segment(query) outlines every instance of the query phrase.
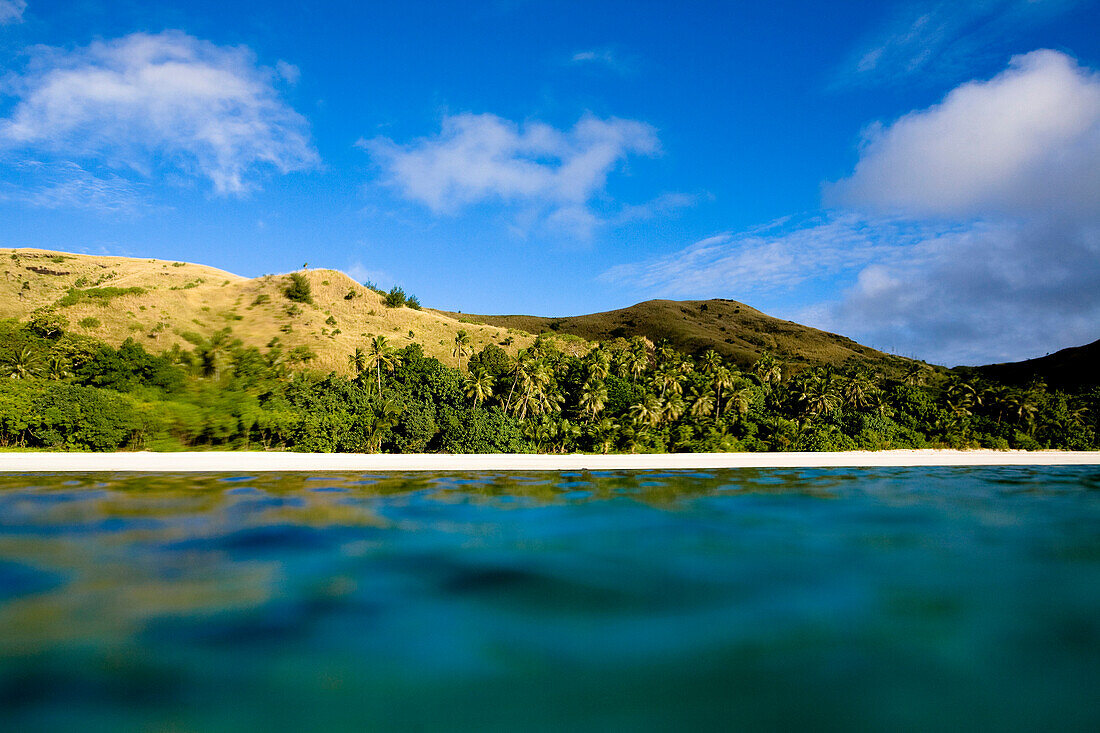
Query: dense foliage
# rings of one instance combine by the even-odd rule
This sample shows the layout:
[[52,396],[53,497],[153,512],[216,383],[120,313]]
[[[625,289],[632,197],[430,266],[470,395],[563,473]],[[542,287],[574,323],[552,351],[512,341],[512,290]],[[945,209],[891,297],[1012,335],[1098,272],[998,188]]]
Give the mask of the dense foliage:
[[694,357],[640,339],[607,341],[581,358],[564,354],[544,337],[514,358],[495,344],[473,354],[466,333],[456,335],[453,354],[469,368],[461,372],[425,355],[416,343],[397,351],[379,335],[347,358],[354,378],[309,371],[309,355],[273,344],[265,350],[244,346],[227,330],[196,342],[193,349],[151,354],[132,340],[115,347],[65,331],[64,323],[43,312],[30,323],[0,323],[0,445],[85,450],[215,448],[264,448],[309,451],[426,452],[645,452],[833,450],[946,447],[1095,449],[1100,425],[1100,388],[1075,394],[1048,390],[1039,382],[1020,388],[936,373],[917,364],[901,379],[886,378],[860,368],[792,370],[766,355],[748,371],[739,371],[713,351]]

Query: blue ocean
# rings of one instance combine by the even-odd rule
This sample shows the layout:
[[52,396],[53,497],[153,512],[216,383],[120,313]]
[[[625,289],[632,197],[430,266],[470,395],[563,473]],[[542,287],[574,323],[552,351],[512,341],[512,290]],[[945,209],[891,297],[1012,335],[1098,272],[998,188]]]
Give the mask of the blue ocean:
[[162,474],[29,474],[0,476],[0,731],[566,731],[779,730],[836,731],[1100,731],[1100,467],[1013,468],[749,469],[697,472],[178,475]]

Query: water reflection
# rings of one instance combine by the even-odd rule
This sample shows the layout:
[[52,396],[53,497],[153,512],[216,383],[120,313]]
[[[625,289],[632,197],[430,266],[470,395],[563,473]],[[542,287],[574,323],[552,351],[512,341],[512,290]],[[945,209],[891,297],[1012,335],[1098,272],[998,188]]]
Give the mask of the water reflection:
[[944,727],[949,724],[996,730],[1097,729],[1100,639],[1100,472],[1083,468],[938,469],[934,468],[461,474],[29,475],[0,477],[0,730],[201,730],[364,729],[577,729],[758,726],[848,730]]

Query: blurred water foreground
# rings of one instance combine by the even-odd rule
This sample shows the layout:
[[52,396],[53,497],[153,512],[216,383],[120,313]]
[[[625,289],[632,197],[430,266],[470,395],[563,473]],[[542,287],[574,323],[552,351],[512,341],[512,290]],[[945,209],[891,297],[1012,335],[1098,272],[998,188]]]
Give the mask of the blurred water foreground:
[[710,729],[1100,731],[1100,470],[1096,467],[913,468],[408,474],[0,474],[0,731],[522,730],[627,730]]

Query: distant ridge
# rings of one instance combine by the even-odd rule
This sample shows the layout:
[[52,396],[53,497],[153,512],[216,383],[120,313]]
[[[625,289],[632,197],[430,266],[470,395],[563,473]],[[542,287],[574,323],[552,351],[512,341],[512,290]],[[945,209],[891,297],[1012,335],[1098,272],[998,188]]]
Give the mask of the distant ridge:
[[973,367],[958,367],[957,371],[978,374],[986,378],[1011,384],[1023,384],[1039,378],[1053,388],[1076,389],[1100,386],[1100,339],[1086,345],[1067,348],[1045,356],[1017,362],[1002,363]]
[[876,367],[888,374],[903,371],[913,364],[913,360],[884,353],[862,345],[846,337],[773,317],[737,301],[722,299],[705,300],[650,300],[622,309],[576,316],[557,318],[522,315],[472,315],[440,311],[444,316],[505,328],[513,328],[532,333],[553,332],[572,334],[591,341],[601,341],[622,337],[643,336],[654,342],[667,340],[675,347],[688,353],[699,354],[711,348],[742,366],[750,366],[765,352],[792,364],[838,366],[849,362]]

